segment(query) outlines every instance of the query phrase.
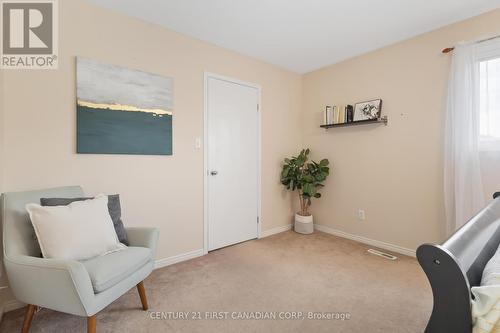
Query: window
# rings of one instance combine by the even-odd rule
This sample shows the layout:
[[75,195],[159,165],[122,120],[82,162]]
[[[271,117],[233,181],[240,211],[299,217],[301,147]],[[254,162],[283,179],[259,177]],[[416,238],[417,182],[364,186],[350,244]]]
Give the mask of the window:
[[495,150],[500,152],[500,45],[498,39],[479,44],[477,49],[477,53],[479,62],[479,103],[480,115],[479,119],[480,129],[480,138],[479,143],[480,150],[487,151]]
[[480,129],[481,141],[500,141],[500,58],[497,58],[480,62]]

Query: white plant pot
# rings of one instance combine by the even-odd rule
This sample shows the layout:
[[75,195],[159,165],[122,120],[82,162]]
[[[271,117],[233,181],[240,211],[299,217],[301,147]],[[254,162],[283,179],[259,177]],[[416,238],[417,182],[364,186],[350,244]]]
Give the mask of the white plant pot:
[[298,214],[295,214],[295,223],[294,228],[295,232],[303,234],[309,234],[313,233],[314,229],[313,224],[313,216],[311,215],[307,216],[303,216]]

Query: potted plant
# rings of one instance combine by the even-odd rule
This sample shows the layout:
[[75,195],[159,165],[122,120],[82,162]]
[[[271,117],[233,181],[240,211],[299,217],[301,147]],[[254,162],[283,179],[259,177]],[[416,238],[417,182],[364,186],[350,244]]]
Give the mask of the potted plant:
[[295,214],[295,223],[294,230],[299,233],[308,234],[313,233],[313,217],[309,210],[312,198],[320,198],[322,194],[317,191],[324,186],[322,183],[326,179],[329,174],[329,163],[328,159],[323,159],[318,163],[308,159],[310,149],[303,149],[298,156],[285,159],[281,175],[281,183],[289,190],[298,191],[300,204],[300,211]]

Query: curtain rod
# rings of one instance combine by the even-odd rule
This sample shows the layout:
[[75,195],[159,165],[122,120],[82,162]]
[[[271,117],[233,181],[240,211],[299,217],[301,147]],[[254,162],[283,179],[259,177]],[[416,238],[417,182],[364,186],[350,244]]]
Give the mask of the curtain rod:
[[[496,35],[496,36],[491,37],[476,41],[473,43],[479,43],[487,41],[498,38],[500,38],[500,35]],[[454,47],[447,47],[442,50],[442,53],[446,54],[451,52],[456,48]]]

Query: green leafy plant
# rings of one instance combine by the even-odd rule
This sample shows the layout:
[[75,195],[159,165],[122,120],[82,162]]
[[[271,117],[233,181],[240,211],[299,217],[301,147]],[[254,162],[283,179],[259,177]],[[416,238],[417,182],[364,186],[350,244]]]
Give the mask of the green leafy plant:
[[318,163],[309,159],[308,156],[311,150],[307,149],[303,149],[297,157],[285,158],[283,168],[281,174],[281,183],[289,190],[298,191],[300,202],[300,210],[299,214],[303,216],[309,216],[310,214],[308,210],[311,204],[311,198],[321,198],[321,193],[318,192],[319,188],[325,186],[321,183],[324,182],[329,174],[329,163],[328,159],[323,159]]

